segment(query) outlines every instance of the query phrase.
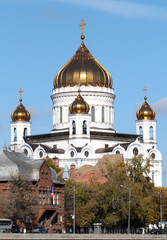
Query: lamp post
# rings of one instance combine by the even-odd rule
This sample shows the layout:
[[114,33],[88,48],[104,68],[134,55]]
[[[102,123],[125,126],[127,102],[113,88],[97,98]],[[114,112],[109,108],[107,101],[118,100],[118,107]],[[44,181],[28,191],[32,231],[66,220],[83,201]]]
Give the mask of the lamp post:
[[130,233],[130,216],[131,202],[131,192],[130,188],[123,185],[120,185],[120,187],[127,189],[128,189],[129,193],[129,205],[128,218],[128,233]]
[[162,226],[162,201],[161,192],[161,188],[159,192],[158,191],[160,198],[160,216],[161,228]]
[[75,234],[75,183],[74,185],[74,190],[73,203],[73,234]]

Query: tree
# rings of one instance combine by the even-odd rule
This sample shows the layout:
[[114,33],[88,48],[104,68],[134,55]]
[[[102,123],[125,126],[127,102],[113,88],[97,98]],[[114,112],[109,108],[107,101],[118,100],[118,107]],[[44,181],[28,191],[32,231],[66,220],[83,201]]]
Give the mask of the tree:
[[0,211],[2,216],[6,218],[11,218],[15,223],[18,219],[20,220],[27,226],[35,217],[35,216],[39,209],[38,206],[38,200],[36,195],[33,191],[31,182],[23,176],[20,175],[12,177],[9,183],[9,192],[8,192],[3,196],[1,200]]
[[137,182],[149,182],[151,180],[149,174],[150,172],[150,168],[152,165],[149,158],[145,159],[144,160],[143,155],[139,154],[141,155],[135,156],[131,159],[127,161],[126,168],[127,166],[127,172],[131,180]]
[[44,159],[49,167],[53,168],[56,172],[57,173],[59,173],[61,170],[61,168],[55,166],[55,164],[51,158],[46,158]]

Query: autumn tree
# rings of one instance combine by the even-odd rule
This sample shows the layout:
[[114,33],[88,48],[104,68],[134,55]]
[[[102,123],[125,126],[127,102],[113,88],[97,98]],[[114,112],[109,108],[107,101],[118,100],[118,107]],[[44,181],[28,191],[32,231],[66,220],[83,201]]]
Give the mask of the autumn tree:
[[33,220],[35,216],[39,209],[37,196],[36,195],[32,190],[32,185],[30,181],[26,178],[23,176],[20,175],[12,177],[9,183],[9,192],[6,193],[1,199],[0,210],[1,214],[3,217],[12,219],[15,222],[19,219],[25,223],[25,225],[26,225]]
[[[93,180],[91,184],[79,183],[75,183],[76,205],[76,226],[81,227],[92,227],[94,222],[101,222],[105,228],[122,227],[127,227],[129,203],[129,194],[128,187],[131,192],[131,226],[135,227],[148,226],[149,223],[156,223],[159,218],[159,197],[157,188],[155,188],[149,177],[150,169],[151,165],[149,159],[144,160],[142,155],[134,157],[125,164],[124,161],[120,161],[110,162],[106,160],[100,166],[102,175],[106,177],[107,181],[103,184],[100,184]],[[66,223],[68,226],[72,226],[72,222],[73,196],[74,192],[73,191],[74,182],[70,180],[66,182],[65,190],[66,200],[65,198],[66,206]],[[167,190],[163,189],[161,193],[162,195],[162,202],[164,210],[163,219],[165,219],[167,212]],[[121,188],[120,185],[126,186],[128,188]]]

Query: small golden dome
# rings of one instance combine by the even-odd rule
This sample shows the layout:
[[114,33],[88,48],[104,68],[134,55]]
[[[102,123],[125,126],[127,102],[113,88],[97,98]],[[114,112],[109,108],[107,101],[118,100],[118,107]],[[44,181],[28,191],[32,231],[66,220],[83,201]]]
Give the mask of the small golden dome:
[[144,92],[145,90],[145,95],[144,99],[145,101],[144,103],[136,113],[137,119],[140,120],[154,120],[156,115],[156,113],[155,112],[147,102],[146,99],[147,101],[146,93],[147,89],[145,87]]
[[22,105],[22,96],[21,96],[23,91],[22,90],[21,88],[19,92],[20,94],[20,103],[16,109],[12,112],[11,117],[14,122],[17,121],[21,121],[28,122],[30,120],[31,116],[27,109]]
[[90,109],[88,104],[80,94],[80,90],[79,89],[79,93],[78,95],[75,99],[71,104],[69,107],[70,113],[73,114],[88,114],[89,110]]
[[82,42],[82,43],[78,50],[77,50],[75,54],[66,64],[56,75],[54,79],[54,88],[57,88],[71,86],[79,85],[82,86],[82,85],[89,86],[103,86],[107,87],[112,88],[112,78],[108,71],[94,58],[86,47],[84,43],[84,35],[81,36]]

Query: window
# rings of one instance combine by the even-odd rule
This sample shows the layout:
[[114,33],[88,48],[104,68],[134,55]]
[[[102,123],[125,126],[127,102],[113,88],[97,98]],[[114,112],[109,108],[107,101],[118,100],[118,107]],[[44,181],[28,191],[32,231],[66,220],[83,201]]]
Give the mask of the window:
[[41,150],[39,153],[39,157],[42,158],[43,156],[43,152]]
[[137,156],[139,151],[137,150],[139,149],[135,148],[133,149],[133,153],[136,157]]
[[53,204],[55,204],[55,192],[53,192]]
[[155,159],[155,153],[152,153],[151,156],[152,159]]
[[108,148],[110,146],[107,144],[105,144],[105,148]]
[[94,122],[95,122],[95,106],[92,106],[91,109],[91,121]]
[[85,157],[88,157],[89,156],[89,152],[87,151],[85,151],[84,155],[85,153]]
[[15,127],[14,130],[14,141],[17,141],[17,131]]
[[72,134],[76,134],[76,125],[74,119],[72,122]]
[[139,130],[139,134],[141,135],[140,138],[143,139],[143,129],[140,125]]
[[49,186],[47,186],[47,204],[49,204]]
[[87,126],[86,121],[83,121],[83,134],[87,134]]
[[109,107],[109,123],[111,123],[111,107]]
[[60,107],[60,123],[62,123],[62,107]]
[[102,108],[102,123],[104,123],[104,105]]
[[59,205],[59,193],[57,193],[57,205]]
[[150,139],[153,139],[153,127],[151,125],[149,135],[150,135]]
[[27,128],[24,128],[24,132],[23,135],[26,136],[27,136]]
[[43,191],[43,205],[45,205],[45,191]]
[[120,154],[120,151],[118,150],[117,149],[116,154]]
[[74,157],[74,151],[71,151],[70,154],[71,157]]

